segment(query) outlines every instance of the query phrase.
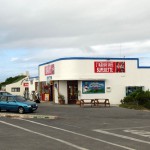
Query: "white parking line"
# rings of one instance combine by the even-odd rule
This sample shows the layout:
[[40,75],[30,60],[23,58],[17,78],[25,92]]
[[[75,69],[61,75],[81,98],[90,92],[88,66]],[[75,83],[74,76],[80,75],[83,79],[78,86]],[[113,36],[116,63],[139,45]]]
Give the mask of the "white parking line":
[[150,142],[141,140],[139,139],[134,138],[122,135],[109,132],[97,129],[96,130],[92,130],[103,134],[105,134],[115,136],[121,138],[130,140],[143,143],[150,144]]
[[52,126],[51,126],[37,122],[25,119],[19,119],[22,120],[32,123],[47,127],[52,128],[58,130],[59,130],[70,133],[76,135],[84,137],[90,139],[101,142],[111,145],[125,149],[130,150],[135,150],[135,149],[121,145],[110,142],[96,138],[86,135],[79,133],[64,129]]
[[133,129],[138,128],[136,129],[140,128],[138,129],[143,128],[149,128],[150,126],[143,126],[139,127],[130,127],[118,128],[113,128],[101,129],[104,130],[114,130],[127,129]]
[[150,132],[142,130],[124,130],[122,131],[126,132],[137,135],[145,137],[150,138]]
[[81,147],[66,141],[56,138],[55,138],[51,136],[46,135],[41,133],[30,130],[16,125],[12,124],[2,121],[0,121],[0,123],[1,123],[14,127],[28,132],[42,136],[50,139],[55,140],[62,143],[75,148],[81,150],[88,150],[88,149]]

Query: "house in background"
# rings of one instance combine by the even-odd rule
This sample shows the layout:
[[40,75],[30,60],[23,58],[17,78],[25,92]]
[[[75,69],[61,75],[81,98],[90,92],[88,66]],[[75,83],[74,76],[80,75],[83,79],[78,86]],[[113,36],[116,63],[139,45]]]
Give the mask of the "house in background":
[[6,87],[6,91],[14,95],[18,95],[23,96],[26,98],[29,98],[29,76],[27,76],[19,80],[14,82],[15,83],[7,84]]

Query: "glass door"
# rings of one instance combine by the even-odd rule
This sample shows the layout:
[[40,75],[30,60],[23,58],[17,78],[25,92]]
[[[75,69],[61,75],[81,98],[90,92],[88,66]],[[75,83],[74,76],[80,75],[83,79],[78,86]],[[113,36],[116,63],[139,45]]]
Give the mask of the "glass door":
[[67,84],[68,98],[68,104],[76,104],[76,100],[78,100],[78,81],[68,81]]

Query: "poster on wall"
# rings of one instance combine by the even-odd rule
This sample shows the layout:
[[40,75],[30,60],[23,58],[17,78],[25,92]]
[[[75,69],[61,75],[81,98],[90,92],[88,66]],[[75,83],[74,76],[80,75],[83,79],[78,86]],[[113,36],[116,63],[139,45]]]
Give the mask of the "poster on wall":
[[82,94],[94,94],[101,93],[105,93],[105,82],[103,81],[82,81]]
[[94,72],[97,73],[124,73],[125,71],[125,62],[119,62],[105,61],[99,61],[97,62],[98,61],[94,62]]

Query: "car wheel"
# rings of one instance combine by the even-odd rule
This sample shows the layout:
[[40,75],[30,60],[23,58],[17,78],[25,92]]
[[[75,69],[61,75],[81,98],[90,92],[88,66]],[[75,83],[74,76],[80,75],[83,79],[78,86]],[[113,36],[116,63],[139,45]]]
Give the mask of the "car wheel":
[[23,114],[25,110],[24,109],[23,107],[19,107],[18,110],[19,113],[22,114]]

